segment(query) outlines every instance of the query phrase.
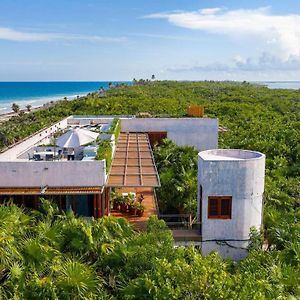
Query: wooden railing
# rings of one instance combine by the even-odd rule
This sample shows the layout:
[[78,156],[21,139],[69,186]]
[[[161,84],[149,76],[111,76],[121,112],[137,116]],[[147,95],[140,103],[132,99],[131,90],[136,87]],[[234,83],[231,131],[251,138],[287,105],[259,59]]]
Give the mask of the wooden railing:
[[154,200],[156,208],[158,218],[164,220],[169,229],[174,230],[179,230],[177,229],[184,230],[184,229],[189,230],[193,229],[196,230],[200,230],[201,228],[201,222],[197,222],[196,218],[193,218],[191,214],[164,214],[160,213],[156,194],[155,189],[154,190]]

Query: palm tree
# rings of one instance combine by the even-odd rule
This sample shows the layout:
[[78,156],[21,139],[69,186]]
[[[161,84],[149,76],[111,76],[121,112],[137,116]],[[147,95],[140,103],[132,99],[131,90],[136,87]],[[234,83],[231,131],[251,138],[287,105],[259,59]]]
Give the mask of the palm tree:
[[14,103],[13,102],[11,109],[12,107],[12,110],[16,113],[18,113],[20,110],[20,106],[18,104]]
[[8,140],[7,139],[6,134],[5,134],[1,132],[0,133],[0,143],[4,145],[7,145],[8,144]]
[[26,104],[26,108],[28,112],[30,112],[32,107],[29,103],[27,106]]
[[59,290],[62,298],[61,299],[65,298],[67,295],[67,299],[93,299],[100,298],[101,294],[101,279],[96,273],[93,268],[88,265],[76,260],[72,259],[65,259],[60,266],[58,271],[57,284]]

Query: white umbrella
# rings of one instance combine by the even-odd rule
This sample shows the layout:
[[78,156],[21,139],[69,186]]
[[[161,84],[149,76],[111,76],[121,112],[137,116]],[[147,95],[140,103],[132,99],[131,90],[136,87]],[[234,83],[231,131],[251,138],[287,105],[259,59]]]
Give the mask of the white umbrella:
[[85,129],[77,128],[76,129],[72,129],[67,132],[61,136],[56,140],[56,144],[61,147],[66,148],[75,148],[95,141],[97,138],[99,134]]

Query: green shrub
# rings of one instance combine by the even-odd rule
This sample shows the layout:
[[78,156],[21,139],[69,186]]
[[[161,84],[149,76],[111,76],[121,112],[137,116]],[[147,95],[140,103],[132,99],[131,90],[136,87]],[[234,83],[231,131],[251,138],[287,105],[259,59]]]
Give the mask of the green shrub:
[[106,172],[108,173],[110,169],[112,161],[112,145],[110,141],[101,141],[98,145],[97,155],[96,156],[96,160],[101,160],[105,159],[106,161]]

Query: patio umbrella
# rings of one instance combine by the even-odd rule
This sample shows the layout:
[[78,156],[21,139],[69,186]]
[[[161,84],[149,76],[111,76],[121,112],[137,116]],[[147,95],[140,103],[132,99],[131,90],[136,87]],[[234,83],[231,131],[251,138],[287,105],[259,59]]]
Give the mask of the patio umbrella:
[[82,145],[88,144],[95,141],[99,134],[85,129],[77,128],[76,129],[72,129],[67,132],[61,136],[56,140],[56,145],[57,145],[64,148],[74,148],[78,147]]

